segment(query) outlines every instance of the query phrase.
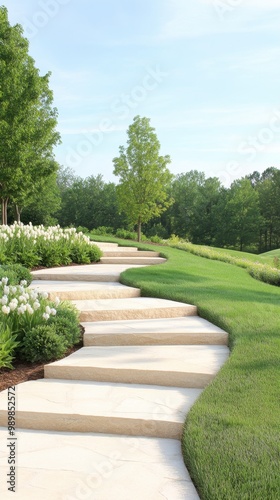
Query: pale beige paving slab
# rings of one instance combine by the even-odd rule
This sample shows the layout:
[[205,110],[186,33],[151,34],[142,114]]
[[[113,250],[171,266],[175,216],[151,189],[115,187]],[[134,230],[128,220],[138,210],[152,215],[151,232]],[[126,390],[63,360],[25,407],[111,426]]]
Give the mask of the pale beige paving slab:
[[70,266],[44,269],[32,272],[32,275],[35,280],[52,280],[83,281],[114,282],[119,281],[120,275],[123,271],[131,268],[146,267],[145,265],[137,265],[121,264],[117,265],[95,264],[90,265]]
[[103,242],[101,242],[91,241],[91,244],[98,246],[101,250],[105,248],[114,249],[118,249],[119,247],[117,243]]
[[[186,415],[203,390],[199,389],[192,389],[146,385],[105,383],[99,382],[89,382],[43,379],[23,383],[18,385],[16,390],[17,406],[16,422],[18,428],[39,429],[48,430],[78,432],[91,432],[161,437],[176,439],[180,439]],[[7,423],[7,391],[3,391],[0,395],[0,426]]]
[[168,344],[172,345],[189,344],[200,344],[227,345],[228,341],[228,334],[218,327],[198,316],[186,316],[184,317],[135,320],[89,322],[81,323],[85,329],[84,338],[84,346],[97,345],[145,345]]
[[119,248],[115,250],[107,250],[103,252],[103,256],[101,257],[159,257],[160,253],[159,252],[149,251],[144,251],[140,250],[138,251],[136,247],[133,252],[130,248],[130,251],[125,248]]
[[119,254],[117,255],[128,252],[130,253],[134,253],[134,254],[139,252],[138,248],[136,247],[128,247],[130,246],[124,247],[119,246],[115,247],[108,247],[105,251],[103,246],[103,251],[106,252],[116,252]]
[[17,446],[16,493],[8,492],[5,478],[8,471],[7,438],[7,429],[0,428],[0,500],[9,500],[13,498],[20,500],[133,500],[163,500],[200,500],[183,462],[180,441],[167,439],[105,435],[17,430]]
[[123,264],[140,265],[138,264],[155,265],[162,264],[166,262],[166,259],[159,257],[147,257],[143,256],[131,257],[125,257],[120,256],[116,257],[103,257],[99,260],[102,265],[117,264]]
[[85,347],[65,358],[45,366],[45,378],[86,380],[157,385],[166,386],[201,388],[205,387],[212,380],[229,356],[229,349],[225,346],[127,346]]
[[128,298],[140,296],[140,290],[136,288],[125,286],[117,282],[97,282],[81,281],[77,282],[65,281],[37,280],[33,280],[30,286],[30,288],[37,290],[40,292],[47,292],[51,301],[58,297],[62,300],[73,300],[77,299],[82,300],[103,298]]
[[166,317],[164,318],[176,317],[184,315],[197,315],[197,307],[192,305],[163,299],[144,297],[136,297],[138,298],[120,299],[88,300],[76,300],[72,301],[80,313],[80,321],[101,321],[127,319],[134,319],[153,318]]

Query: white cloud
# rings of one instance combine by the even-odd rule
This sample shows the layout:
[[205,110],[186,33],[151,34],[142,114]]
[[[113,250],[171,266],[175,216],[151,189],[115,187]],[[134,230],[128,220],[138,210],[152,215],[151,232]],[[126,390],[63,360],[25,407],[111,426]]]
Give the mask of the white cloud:
[[265,20],[263,18],[264,13],[270,14],[273,11],[277,10],[280,12],[279,0],[182,0],[170,0],[165,5],[166,19],[159,37],[159,41],[203,36],[215,34],[246,32],[255,32],[269,30],[279,30],[279,20],[275,17]]
[[197,64],[197,68],[204,70],[216,69],[218,71],[222,70],[231,71],[240,71],[248,73],[254,71],[260,72],[260,68],[265,68],[266,73],[269,70],[275,73],[279,74],[279,67],[278,63],[280,56],[280,47],[275,46],[270,48],[246,51],[240,52],[233,55],[229,55],[221,57],[216,57],[202,61]]

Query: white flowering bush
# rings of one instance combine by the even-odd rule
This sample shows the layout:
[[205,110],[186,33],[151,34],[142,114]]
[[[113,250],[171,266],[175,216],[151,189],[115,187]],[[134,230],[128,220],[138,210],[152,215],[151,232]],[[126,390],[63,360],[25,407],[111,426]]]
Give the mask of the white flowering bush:
[[0,320],[4,327],[8,326],[13,334],[16,334],[19,341],[21,341],[27,331],[49,319],[51,315],[56,315],[56,310],[55,306],[59,304],[59,298],[55,303],[49,302],[47,292],[40,292],[36,290],[27,288],[27,281],[21,281],[20,285],[10,286],[8,283],[8,278],[2,278],[0,285]]
[[42,225],[38,226],[33,226],[30,222],[28,226],[21,223],[15,223],[10,226],[4,225],[0,226],[0,264],[19,263],[29,268],[33,268],[38,265],[47,267],[71,264],[71,262],[82,264],[85,263],[95,262],[99,260],[102,254],[100,250],[96,245],[92,244],[89,238],[81,232],[78,233],[75,228],[62,229],[59,225],[46,228]]
[[[51,359],[59,357],[66,352],[71,343],[66,341],[67,334],[61,326],[61,316],[65,315],[65,309],[69,310],[68,317],[68,325],[71,321],[72,328],[76,328],[76,332],[79,332],[79,327],[78,314],[70,304],[66,307],[58,298],[54,301],[48,300],[48,294],[49,293],[27,288],[28,283],[24,280],[18,285],[9,285],[8,278],[3,277],[0,282],[0,323],[2,330],[0,330],[0,368],[6,367],[11,368],[11,359],[17,355],[22,359],[26,361],[47,361]],[[52,333],[46,336],[44,341],[40,336],[40,330],[44,338],[42,327],[51,325]],[[72,345],[80,339],[78,334],[72,337]],[[8,351],[10,356],[8,362],[6,360]],[[55,319],[58,315],[57,326]],[[1,359],[1,345],[3,354]],[[44,344],[46,348],[41,348]],[[36,351],[36,356],[34,356],[34,351]]]

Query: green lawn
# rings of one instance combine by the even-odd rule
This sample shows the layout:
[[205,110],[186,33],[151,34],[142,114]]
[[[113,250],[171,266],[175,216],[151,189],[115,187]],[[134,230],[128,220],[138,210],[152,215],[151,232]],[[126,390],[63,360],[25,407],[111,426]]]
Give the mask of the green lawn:
[[[213,246],[209,247],[208,248],[224,254],[228,254],[238,259],[244,259],[248,260],[252,262],[258,262],[263,264],[267,264],[273,266],[273,258],[276,256],[280,257],[280,249],[265,253],[261,254],[255,254],[246,252],[242,252],[234,250],[224,248],[212,247]],[[196,246],[199,247],[199,245]]]
[[261,254],[261,257],[266,258],[272,258],[272,260],[275,256],[276,257],[280,258],[280,249],[275,249],[277,250],[274,250]]
[[[196,304],[200,315],[229,332],[231,356],[213,382],[203,393],[187,416],[182,443],[185,461],[202,500],[278,500],[280,496],[280,311],[280,289],[253,279],[244,269],[228,264],[199,257],[184,251],[172,248],[145,244],[139,246],[160,251],[168,258],[168,262],[162,265],[125,271],[122,276],[123,283],[141,288],[143,296],[161,297]],[[106,239],[131,246],[129,241]]]

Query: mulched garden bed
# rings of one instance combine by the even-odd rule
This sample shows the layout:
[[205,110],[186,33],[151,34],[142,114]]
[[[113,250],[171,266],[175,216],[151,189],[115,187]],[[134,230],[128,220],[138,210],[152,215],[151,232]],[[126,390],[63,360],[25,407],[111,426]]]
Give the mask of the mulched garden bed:
[[[4,369],[0,369],[0,392],[10,387],[26,381],[32,380],[36,380],[44,377],[44,367],[46,363],[26,363],[18,361],[14,361],[13,366],[14,366],[14,370]],[[74,352],[83,347],[83,341],[76,345],[67,352],[65,356],[67,356]]]

